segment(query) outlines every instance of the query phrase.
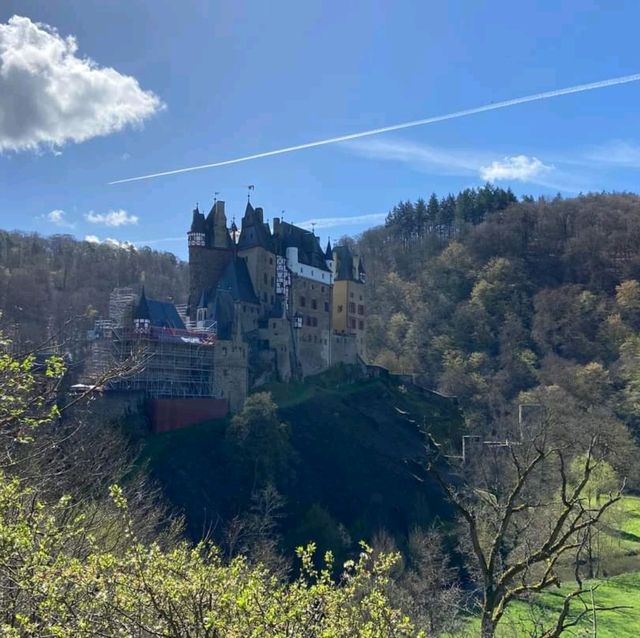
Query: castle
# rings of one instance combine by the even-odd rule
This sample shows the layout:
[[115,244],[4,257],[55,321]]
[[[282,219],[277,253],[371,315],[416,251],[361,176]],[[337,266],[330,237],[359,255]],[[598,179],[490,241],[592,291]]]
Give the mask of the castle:
[[274,380],[285,381],[319,373],[338,363],[356,364],[365,358],[366,306],[364,261],[346,245],[332,247],[329,241],[324,251],[316,234],[275,217],[271,226],[265,222],[263,210],[248,202],[239,229],[234,222],[228,227],[224,201],[215,201],[206,217],[196,206],[187,236],[190,280],[186,306],[148,299],[144,292],[137,298],[129,288],[113,291],[109,320],[97,322],[92,338],[95,364],[93,377],[106,366],[108,351],[118,362],[143,346],[147,359],[143,369],[109,383],[109,390],[142,390],[150,399],[213,399],[224,402],[232,412],[240,409],[250,389]]

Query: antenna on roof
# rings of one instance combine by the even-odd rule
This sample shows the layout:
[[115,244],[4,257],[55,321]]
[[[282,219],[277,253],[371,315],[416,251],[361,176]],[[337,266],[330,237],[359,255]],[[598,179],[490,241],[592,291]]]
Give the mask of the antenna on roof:
[[285,210],[283,209],[281,212],[281,218],[283,222],[284,220]]
[[249,185],[247,186],[248,192],[248,200],[250,203],[251,191],[255,189],[255,186],[253,185]]

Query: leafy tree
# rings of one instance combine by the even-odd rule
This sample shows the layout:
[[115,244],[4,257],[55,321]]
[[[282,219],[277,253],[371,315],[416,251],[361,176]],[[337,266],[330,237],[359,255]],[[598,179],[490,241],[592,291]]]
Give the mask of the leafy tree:
[[229,431],[230,438],[250,464],[252,468],[254,489],[269,483],[277,484],[286,478],[292,455],[292,451],[289,440],[290,435],[288,426],[280,421],[277,414],[277,407],[269,393],[261,392],[249,396],[245,402],[243,409],[233,417]]

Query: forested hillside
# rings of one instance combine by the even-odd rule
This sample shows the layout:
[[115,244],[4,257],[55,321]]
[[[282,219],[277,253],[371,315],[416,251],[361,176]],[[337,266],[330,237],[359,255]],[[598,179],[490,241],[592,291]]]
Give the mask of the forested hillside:
[[2,325],[11,332],[15,341],[41,343],[44,339],[60,333],[67,320],[76,317],[92,318],[95,314],[104,316],[107,310],[109,294],[113,288],[120,286],[133,286],[137,289],[143,282],[151,295],[174,299],[178,302],[186,301],[187,279],[187,266],[170,253],[162,253],[148,249],[125,248],[76,240],[68,235],[57,235],[45,238],[39,235],[0,231],[0,308],[2,312]]
[[640,197],[630,194],[592,194],[570,199],[524,199],[518,202],[510,192],[488,186],[449,197],[400,203],[391,211],[384,226],[365,232],[358,242],[366,261],[368,273],[369,315],[368,350],[372,360],[393,370],[421,373],[431,386],[460,399],[471,427],[493,427],[507,414],[520,393],[540,385],[557,384],[577,400],[608,406],[620,417],[632,424],[639,415],[638,380],[640,309]]

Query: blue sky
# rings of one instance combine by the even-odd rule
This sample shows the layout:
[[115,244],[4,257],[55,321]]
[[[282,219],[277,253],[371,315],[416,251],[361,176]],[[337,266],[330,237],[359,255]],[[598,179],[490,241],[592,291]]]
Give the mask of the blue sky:
[[243,215],[248,183],[256,186],[251,198],[271,218],[285,210],[285,219],[300,223],[315,220],[322,239],[357,233],[378,222],[397,201],[480,185],[488,178],[519,193],[572,195],[580,191],[636,190],[640,166],[639,82],[541,101],[413,129],[213,169],[111,186],[113,180],[237,157],[463,109],[548,90],[640,72],[637,38],[640,9],[638,1],[513,2],[472,0],[453,2],[214,2],[199,0],[56,1],[3,0],[0,6],[0,227],[135,242],[186,256],[185,234],[195,202],[208,211],[216,190],[227,203],[228,217]]

